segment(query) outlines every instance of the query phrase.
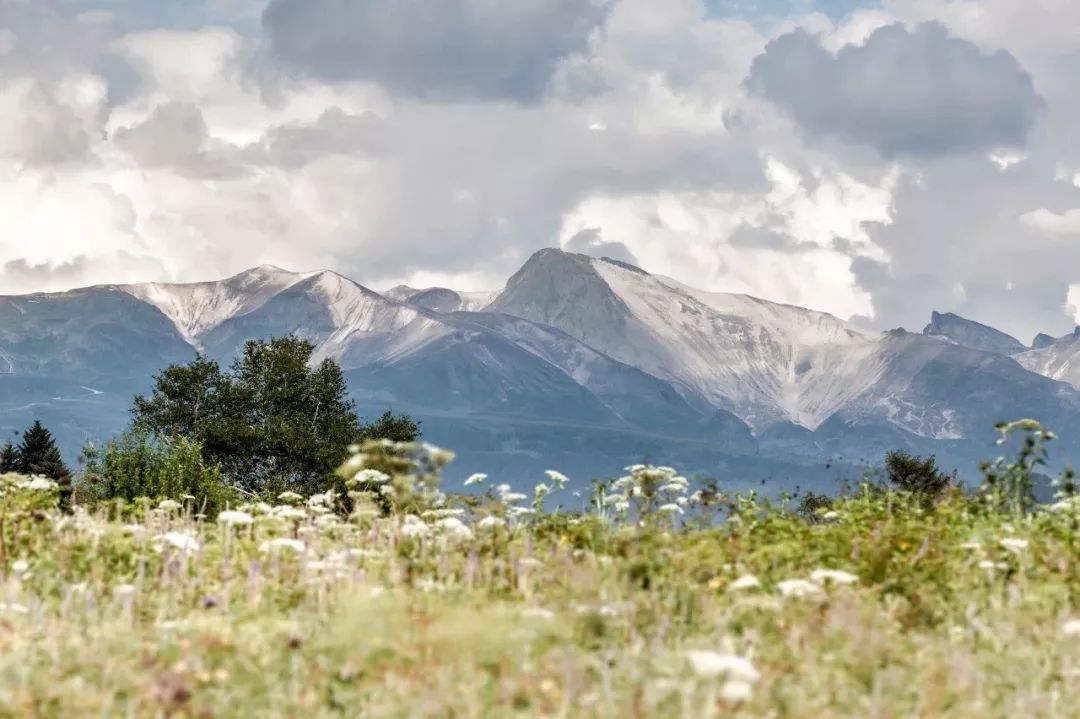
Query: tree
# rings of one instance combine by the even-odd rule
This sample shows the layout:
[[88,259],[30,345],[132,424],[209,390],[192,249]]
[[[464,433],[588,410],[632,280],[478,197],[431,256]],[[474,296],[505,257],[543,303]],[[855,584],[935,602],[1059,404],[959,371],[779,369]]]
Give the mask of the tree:
[[101,449],[90,447],[85,452],[86,464],[83,486],[91,501],[119,499],[130,501],[145,497],[156,500],[194,497],[194,509],[212,518],[228,504],[239,499],[235,492],[223,482],[220,469],[207,464],[198,445],[185,437],[155,439],[145,432],[131,431],[110,441]]
[[360,422],[340,367],[329,358],[312,366],[313,345],[305,339],[286,337],[268,341],[250,340],[226,372],[214,361],[201,357],[187,365],[173,365],[157,375],[151,397],[135,397],[133,409],[134,427],[157,437],[183,437],[199,445],[208,464],[220,466],[228,481],[245,490],[275,492],[286,488],[303,491],[318,491],[334,483],[333,473],[345,458],[349,446],[363,439],[386,436],[393,439],[416,439],[419,427],[410,419],[388,413],[368,427]]
[[897,488],[911,493],[931,501],[936,499],[949,489],[958,485],[956,471],[946,473],[938,469],[935,457],[920,458],[902,450],[888,452],[885,458],[885,469],[889,482]]
[[9,439],[0,450],[0,474],[18,471],[18,453],[12,442]]
[[43,426],[39,420],[35,421],[24,433],[21,444],[15,452],[15,470],[23,474],[44,476],[55,480],[60,486],[60,507],[67,510],[70,506],[71,484],[71,474],[64,461],[50,431]]
[[396,415],[387,410],[383,415],[362,429],[362,439],[387,439],[397,442],[409,442],[417,440],[420,435],[420,428],[419,423],[406,415]]

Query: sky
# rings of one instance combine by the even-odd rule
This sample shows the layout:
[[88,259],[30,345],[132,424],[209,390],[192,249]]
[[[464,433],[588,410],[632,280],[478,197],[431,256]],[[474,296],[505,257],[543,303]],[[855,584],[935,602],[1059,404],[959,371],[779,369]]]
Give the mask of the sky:
[[535,251],[548,246],[624,260],[703,289],[744,293],[830,312],[869,328],[921,330],[932,310],[956,312],[1030,340],[1036,332],[1067,334],[1080,319],[1080,96],[1073,81],[1080,69],[1080,3],[1070,0],[444,0],[0,0],[0,294],[49,291],[100,283],[201,280],[222,277],[265,262],[296,270],[333,269],[377,290],[400,284],[495,290]]

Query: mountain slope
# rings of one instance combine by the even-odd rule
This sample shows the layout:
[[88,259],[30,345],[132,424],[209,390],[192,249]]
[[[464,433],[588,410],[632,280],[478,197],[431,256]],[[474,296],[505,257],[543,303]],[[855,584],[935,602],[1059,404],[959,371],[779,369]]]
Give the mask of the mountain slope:
[[1068,383],[1075,387],[1080,387],[1080,327],[1073,334],[1068,335],[1016,356],[1017,361],[1028,370],[1053,379]]
[[1028,349],[1020,341],[1009,335],[996,329],[951,313],[941,313],[934,311],[931,317],[931,321],[923,330],[924,335],[940,338],[968,348],[982,351],[1010,355],[1019,353]]
[[759,429],[779,421],[793,421],[813,429],[876,379],[861,360],[873,353],[874,337],[857,331],[830,315],[741,296],[699,292],[623,263],[545,249],[530,260],[492,303],[491,309],[556,327],[619,361],[671,382],[694,406],[727,409]]
[[116,288],[156,307],[173,322],[181,336],[193,346],[201,346],[201,336],[231,318],[251,312],[285,289],[305,278],[304,274],[289,272],[270,265],[264,265],[223,280],[185,284],[151,283],[115,286]]

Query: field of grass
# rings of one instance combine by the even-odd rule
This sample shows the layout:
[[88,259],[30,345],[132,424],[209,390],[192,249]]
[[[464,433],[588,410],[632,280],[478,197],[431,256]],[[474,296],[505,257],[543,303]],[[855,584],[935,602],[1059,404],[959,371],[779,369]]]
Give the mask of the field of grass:
[[563,477],[555,473],[527,497],[476,476],[477,498],[443,497],[436,487],[442,453],[378,444],[348,463],[351,513],[340,512],[343,496],[281,497],[276,505],[254,503],[205,519],[182,498],[122,508],[107,505],[61,513],[50,482],[9,475],[0,477],[0,716],[7,717],[933,717],[1066,717],[1080,714],[1080,505],[1070,500],[1038,511],[1021,511],[952,493],[933,505],[911,495],[863,491],[809,517],[786,508],[699,491],[669,469],[638,467],[597,497],[594,511],[572,514],[557,511]]

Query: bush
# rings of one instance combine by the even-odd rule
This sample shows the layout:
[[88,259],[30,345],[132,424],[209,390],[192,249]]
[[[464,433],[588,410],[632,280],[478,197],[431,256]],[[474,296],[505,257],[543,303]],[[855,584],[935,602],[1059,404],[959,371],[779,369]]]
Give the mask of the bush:
[[201,448],[197,443],[182,437],[173,439],[153,438],[147,434],[133,431],[112,440],[101,450],[91,448],[84,452],[87,463],[79,491],[89,503],[118,499],[131,502],[139,498],[184,500],[193,501],[197,511],[213,518],[230,503],[238,500],[238,491],[225,483],[220,467],[208,464],[203,458]]

